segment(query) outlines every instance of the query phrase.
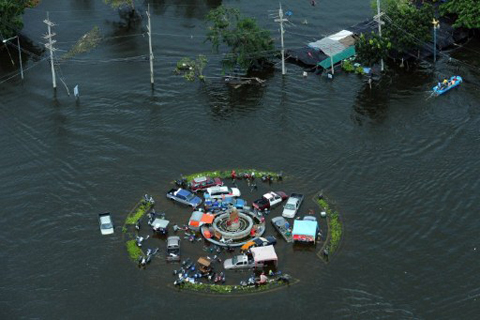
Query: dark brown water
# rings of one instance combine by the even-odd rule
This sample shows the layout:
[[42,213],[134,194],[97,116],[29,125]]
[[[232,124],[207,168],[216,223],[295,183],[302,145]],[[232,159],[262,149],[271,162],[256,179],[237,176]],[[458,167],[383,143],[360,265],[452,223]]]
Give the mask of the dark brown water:
[[[68,50],[79,37],[98,24],[107,39],[98,48],[61,65],[61,74],[69,87],[80,85],[81,101],[68,97],[59,80],[56,98],[52,94],[49,64],[44,62],[26,72],[24,82],[13,80],[0,84],[0,156],[1,242],[0,313],[3,319],[30,318],[53,319],[118,318],[259,318],[298,319],[307,317],[357,319],[427,319],[476,318],[480,310],[479,267],[478,179],[480,133],[478,42],[472,42],[452,55],[469,65],[440,61],[434,71],[427,63],[412,71],[398,70],[368,89],[365,79],[352,75],[338,75],[333,82],[311,74],[304,80],[301,68],[288,64],[288,75],[282,78],[279,65],[263,87],[228,88],[219,80],[221,55],[212,54],[204,39],[205,30],[204,15],[221,1],[152,1],[156,84],[155,92],[150,91],[148,61],[119,62],[112,59],[148,55],[148,39],[143,34],[145,20],[127,30],[118,16],[100,1],[46,1],[26,14],[24,32],[39,46],[46,29],[43,23],[48,9],[55,28],[58,49]],[[145,193],[153,194],[161,207],[168,182],[184,173],[230,167],[252,167],[282,171],[296,179],[285,183],[285,192],[297,191],[311,195],[322,188],[335,200],[344,217],[346,230],[342,249],[329,266],[294,251],[285,267],[302,280],[288,290],[235,298],[212,297],[178,293],[165,287],[174,278],[163,270],[159,259],[143,272],[128,260],[120,232],[105,238],[98,233],[97,213],[110,210],[120,225],[131,207]],[[315,8],[306,1],[284,1],[283,7],[294,12],[284,38],[288,47],[302,47],[305,42],[356,23],[370,15],[369,1],[318,1]],[[202,54],[210,56],[206,74],[211,77],[206,84],[188,83],[171,72],[180,57]],[[257,19],[278,38],[278,27],[269,14],[279,6],[276,1],[225,1]],[[440,77],[453,74],[463,75],[466,83],[444,96],[429,100],[427,92]],[[2,77],[15,70],[6,55],[2,55]],[[30,57],[24,67],[35,64]]]

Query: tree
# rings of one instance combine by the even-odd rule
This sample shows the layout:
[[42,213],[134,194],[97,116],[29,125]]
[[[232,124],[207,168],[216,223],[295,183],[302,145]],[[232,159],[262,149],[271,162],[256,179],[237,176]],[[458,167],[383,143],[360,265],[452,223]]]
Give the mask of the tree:
[[89,51],[96,47],[100,42],[102,40],[102,36],[99,27],[95,26],[94,28],[81,37],[69,51],[62,56],[61,55],[61,60],[66,60],[71,58],[75,56]]
[[255,19],[242,17],[237,9],[221,6],[210,11],[207,15],[206,20],[212,24],[209,28],[206,41],[211,41],[213,51],[218,53],[220,44],[226,44],[229,48],[229,53],[226,54],[222,62],[224,70],[231,70],[238,67],[246,71],[256,68],[261,68],[269,63],[275,51],[273,41],[269,31],[258,26]]
[[189,81],[194,81],[198,78],[199,80],[204,81],[206,77],[203,75],[203,71],[208,61],[205,55],[198,55],[197,59],[195,60],[187,57],[183,58],[178,62],[174,71],[177,74],[183,74],[184,78]]
[[477,0],[450,0],[440,6],[440,10],[442,14],[454,14],[457,18],[453,26],[456,27],[476,28],[480,28],[480,5]]
[[35,7],[39,2],[39,0],[0,0],[0,35],[6,38],[10,37],[14,35],[23,28],[22,14],[24,13],[25,8]]
[[110,5],[112,8],[116,9],[127,6],[131,7],[132,11],[135,11],[135,3],[134,5],[135,0],[104,0],[105,3]]
[[362,33],[359,38],[355,43],[355,49],[358,61],[362,64],[367,66],[371,66],[377,63],[382,59],[384,59],[387,57],[388,53],[392,46],[390,41],[385,37],[381,37],[375,33],[373,31],[370,35],[366,36]]
[[425,3],[418,8],[406,0],[387,0],[385,8],[386,17],[382,20],[387,20],[383,29],[383,35],[390,40],[393,48],[398,51],[405,53],[414,49],[418,49],[424,45],[424,42],[430,41],[432,37],[432,21],[434,17],[434,10],[431,4]]

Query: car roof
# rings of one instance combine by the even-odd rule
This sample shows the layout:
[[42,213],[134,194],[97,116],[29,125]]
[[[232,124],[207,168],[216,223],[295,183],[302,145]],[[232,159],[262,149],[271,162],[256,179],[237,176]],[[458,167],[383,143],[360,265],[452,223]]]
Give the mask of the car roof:
[[226,186],[217,186],[209,188],[208,189],[210,193],[215,192],[229,192],[229,188]]
[[180,237],[176,236],[171,236],[167,238],[167,241],[168,243],[173,242],[178,242],[180,241]]
[[200,177],[194,178],[193,182],[194,181],[196,183],[200,183],[208,180],[209,178],[205,176]]
[[179,189],[176,194],[176,195],[180,195],[187,196],[191,194],[188,190],[183,189]]
[[273,198],[273,197],[277,195],[273,192],[269,192],[263,195],[264,198],[269,199]]

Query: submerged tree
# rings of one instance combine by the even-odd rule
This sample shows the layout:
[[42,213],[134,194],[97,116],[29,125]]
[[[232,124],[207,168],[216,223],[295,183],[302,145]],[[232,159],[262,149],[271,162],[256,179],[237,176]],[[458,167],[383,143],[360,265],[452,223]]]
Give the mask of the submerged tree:
[[408,52],[408,51],[421,48],[425,42],[430,41],[432,37],[431,27],[434,16],[434,10],[431,4],[425,3],[418,8],[407,0],[386,0],[384,5],[386,17],[383,19],[386,20],[383,35],[391,41],[393,48],[399,52]]
[[480,3],[476,0],[451,0],[446,2],[440,6],[440,11],[444,14],[451,14],[455,15],[457,19],[454,24],[455,27],[464,27],[473,29],[474,28],[480,28]]
[[104,0],[105,3],[113,7],[111,8],[118,9],[122,7],[130,7],[132,11],[135,11],[135,0]]
[[206,77],[203,75],[203,71],[208,61],[205,55],[200,55],[194,60],[187,57],[183,58],[178,62],[174,71],[177,74],[183,74],[184,78],[189,81],[194,81],[198,78],[199,80],[204,81]]
[[79,54],[87,52],[91,50],[97,46],[101,42],[102,36],[99,28],[100,27],[96,26],[80,38],[70,50],[61,57],[62,61],[73,57]]
[[260,69],[269,63],[275,52],[273,41],[269,31],[258,26],[255,19],[242,17],[237,9],[221,6],[210,11],[205,19],[212,24],[209,28],[206,41],[211,41],[214,52],[218,52],[221,43],[229,47],[229,53],[226,54],[222,62],[224,70],[232,70],[237,67],[247,71],[256,68]]
[[14,35],[23,28],[22,16],[26,8],[30,8],[39,4],[39,0],[0,0],[0,33],[5,39]]
[[359,38],[355,44],[355,49],[357,57],[360,63],[367,66],[371,66],[377,63],[382,59],[386,58],[391,47],[391,42],[385,37],[381,37],[375,33],[373,31],[370,35],[366,36],[362,33]]

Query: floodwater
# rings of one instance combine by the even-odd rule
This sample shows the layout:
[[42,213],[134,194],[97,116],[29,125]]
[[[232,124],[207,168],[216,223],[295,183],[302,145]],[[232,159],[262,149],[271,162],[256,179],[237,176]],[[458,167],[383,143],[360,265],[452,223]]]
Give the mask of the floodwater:
[[[360,76],[339,74],[333,81],[311,74],[303,79],[301,68],[287,63],[288,74],[283,78],[278,64],[274,72],[263,76],[266,85],[231,89],[221,82],[220,55],[211,53],[209,44],[204,42],[204,15],[221,1],[151,1],[155,78],[155,91],[150,89],[148,61],[124,58],[148,56],[148,38],[144,35],[146,18],[130,27],[100,0],[43,1],[40,6],[26,13],[24,32],[31,40],[29,57],[24,59],[26,69],[48,55],[41,47],[47,9],[55,24],[57,48],[67,51],[78,38],[97,25],[106,39],[94,50],[61,64],[58,72],[70,89],[79,84],[81,100],[68,96],[60,80],[54,97],[49,65],[45,60],[25,72],[25,80],[14,79],[0,84],[0,131],[1,241],[0,314],[2,319],[35,318],[43,319],[130,318],[162,317],[167,319],[206,318],[299,319],[309,317],[335,319],[473,319],[480,311],[478,207],[480,120],[479,65],[480,44],[474,40],[452,54],[463,63],[440,60],[435,69],[426,62],[414,70],[396,69],[370,88]],[[118,226],[136,201],[146,193],[152,194],[161,208],[169,181],[195,171],[248,167],[281,171],[291,178],[283,186],[286,192],[302,192],[310,196],[322,188],[335,201],[346,226],[341,249],[328,265],[317,259],[306,259],[303,252],[293,252],[283,270],[296,275],[301,281],[290,288],[265,294],[236,297],[216,297],[176,292],[166,287],[174,278],[162,269],[161,258],[153,261],[151,267],[141,271],[128,258],[120,230],[113,236],[103,238],[98,231],[97,213],[110,210]],[[300,47],[309,40],[345,28],[371,15],[368,1],[318,1],[314,8],[306,1],[283,1],[283,8],[293,11],[285,36],[286,47]],[[188,83],[171,72],[180,57],[206,54],[209,58],[206,84]],[[279,41],[278,25],[272,19],[279,2],[222,1],[256,18]],[[429,90],[439,78],[455,74],[463,76],[466,83],[442,97],[427,99]],[[16,69],[3,51],[1,63],[2,78]],[[138,3],[138,11],[145,12],[145,6]],[[15,48],[9,48],[15,61]]]

